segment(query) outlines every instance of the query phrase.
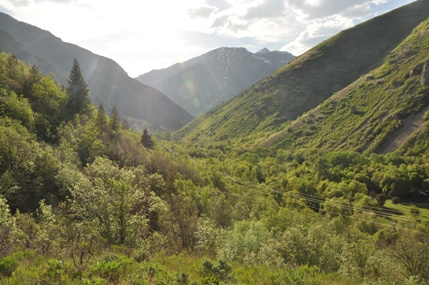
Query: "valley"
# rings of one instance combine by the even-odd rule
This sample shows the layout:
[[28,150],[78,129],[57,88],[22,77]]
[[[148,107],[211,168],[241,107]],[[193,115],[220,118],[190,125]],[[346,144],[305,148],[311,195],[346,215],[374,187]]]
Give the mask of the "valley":
[[0,214],[0,284],[347,284],[428,284],[429,272],[429,0],[418,0],[343,31],[295,58],[290,53],[265,50],[253,53],[244,48],[219,48],[164,69],[154,70],[133,79],[114,61],[62,41],[48,32],[15,20],[5,14],[0,14]]

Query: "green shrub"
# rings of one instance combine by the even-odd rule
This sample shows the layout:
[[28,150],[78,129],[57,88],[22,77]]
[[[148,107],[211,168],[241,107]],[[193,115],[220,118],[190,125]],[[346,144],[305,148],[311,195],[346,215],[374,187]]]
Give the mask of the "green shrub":
[[95,267],[95,273],[100,277],[107,279],[111,283],[116,284],[126,275],[127,269],[131,264],[132,262],[131,258],[124,257],[109,253],[109,254],[104,255],[100,261],[96,262]]
[[204,273],[203,282],[205,284],[220,284],[220,281],[227,282],[232,282],[234,279],[233,275],[232,268],[228,263],[222,260],[219,260],[216,265],[211,261],[206,259],[203,263],[203,275]]
[[24,256],[24,252],[19,251],[9,256],[7,256],[0,260],[0,276],[8,277],[12,276],[12,274],[16,269],[18,266],[18,261]]
[[148,261],[150,256],[150,253],[146,250],[140,250],[136,252],[133,257],[135,261],[140,262]]
[[413,215],[419,215],[420,213],[420,211],[418,207],[414,205],[410,205],[410,213]]

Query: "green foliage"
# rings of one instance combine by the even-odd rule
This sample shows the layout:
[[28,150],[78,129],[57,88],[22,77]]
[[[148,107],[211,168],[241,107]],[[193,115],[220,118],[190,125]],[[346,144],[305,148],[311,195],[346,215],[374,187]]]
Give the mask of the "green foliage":
[[105,110],[102,104],[99,105],[99,106],[95,124],[99,131],[100,132],[102,133],[107,131],[108,129],[108,119],[106,115]]
[[417,233],[413,233],[410,235],[404,235],[399,238],[394,249],[393,249],[391,253],[394,258],[398,260],[405,270],[408,277],[414,276],[418,278],[422,278],[424,280],[428,280],[429,276],[429,269],[427,265],[429,255],[428,254],[428,248],[427,246],[428,238],[427,234],[419,236]]
[[151,138],[152,137],[148,135],[148,132],[146,128],[143,130],[143,134],[141,138],[141,142],[144,147],[148,149],[152,149],[154,148],[154,144]]
[[99,157],[90,165],[85,168],[85,175],[82,175],[73,187],[72,191],[73,201],[73,208],[77,216],[83,218],[87,227],[94,229],[111,244],[126,244],[131,246],[136,244],[143,235],[147,221],[145,216],[151,209],[144,207],[148,204],[150,205],[152,197],[147,194],[145,187],[148,187],[140,180],[144,177],[136,177],[134,172],[124,169],[120,169],[107,159]]
[[0,258],[8,254],[9,254],[12,249],[13,239],[16,234],[15,219],[12,215],[11,217],[10,211],[5,199],[0,195]]
[[232,272],[232,268],[228,263],[223,260],[219,260],[217,263],[213,263],[213,262],[209,260],[205,260],[203,263],[203,274],[204,276],[202,280],[204,284],[220,284],[220,282],[229,282],[234,281],[234,276]]
[[24,257],[24,252],[17,252],[13,254],[13,255],[5,257],[4,258],[0,260],[0,275],[4,276],[5,277],[10,277],[16,269],[18,266],[18,261]]
[[73,116],[74,114],[85,115],[90,115],[92,107],[91,102],[89,98],[89,91],[81,72],[79,63],[75,57],[73,64],[69,77],[68,82],[67,92],[68,96],[67,108],[70,115]]
[[110,129],[115,132],[117,132],[121,127],[120,119],[118,110],[117,110],[116,106],[113,106],[110,116]]
[[124,278],[124,276],[127,272],[128,267],[132,264],[132,260],[126,257],[114,255],[112,254],[108,254],[102,257],[101,257],[100,261],[96,262],[94,268],[94,274],[106,280],[112,284],[117,284],[120,280]]
[[34,126],[34,114],[29,103],[27,99],[20,97],[14,92],[12,91],[10,94],[0,98],[1,102],[1,106],[0,113],[2,116],[6,116],[19,121],[29,130],[33,130]]
[[419,209],[414,205],[411,205],[410,208],[410,213],[414,216],[418,216],[420,213]]
[[[345,97],[340,94],[325,103],[323,114],[309,113],[302,117],[303,124],[286,124],[298,143],[284,148],[269,149],[236,145],[234,141],[211,141],[203,146],[194,142],[173,141],[169,135],[155,133],[157,146],[149,151],[142,145],[142,134],[111,125],[114,117],[108,118],[102,105],[96,111],[64,122],[67,94],[49,77],[44,77],[34,68],[30,69],[10,56],[0,55],[1,76],[6,76],[6,86],[1,88],[0,147],[0,250],[1,284],[190,284],[202,282],[216,284],[403,284],[427,278],[425,269],[419,266],[409,270],[410,264],[428,264],[421,251],[427,255],[427,210],[416,201],[423,198],[429,184],[429,162],[424,141],[428,133],[423,129],[422,136],[409,143],[409,151],[399,151],[385,155],[360,153],[363,149],[343,148],[344,144],[332,144],[339,133],[346,135],[347,125],[379,104],[380,108],[364,120],[374,136],[384,136],[401,124],[402,117],[421,108],[411,104],[406,108],[389,105],[396,114],[391,115],[380,107],[385,103],[370,97],[374,79],[359,82]],[[405,81],[390,94],[399,100],[414,92],[417,83],[388,68],[382,80],[395,79]],[[356,140],[353,133],[347,145],[364,144],[371,150],[373,142]],[[309,136],[320,131],[325,140],[334,137],[324,145]],[[376,105],[368,108],[356,100],[361,95]],[[336,118],[320,128],[317,123],[323,123],[319,116]],[[386,197],[400,197],[402,204],[393,205]],[[344,114],[351,117],[342,126]],[[335,123],[338,128],[327,132]],[[252,145],[256,138],[246,142]]]

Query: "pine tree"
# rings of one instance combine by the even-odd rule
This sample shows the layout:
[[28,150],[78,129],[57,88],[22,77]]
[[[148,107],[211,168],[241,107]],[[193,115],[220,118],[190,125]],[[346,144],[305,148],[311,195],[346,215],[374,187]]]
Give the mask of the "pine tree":
[[107,116],[106,118],[105,110],[102,104],[100,104],[98,110],[96,121],[96,125],[100,132],[104,132],[107,131],[108,127]]
[[141,138],[141,142],[145,148],[149,149],[153,149],[154,145],[150,135],[148,135],[148,130],[145,128],[143,132],[143,134]]
[[117,106],[113,106],[110,117],[110,127],[112,131],[116,131],[120,129],[121,126],[119,113],[116,107]]
[[122,121],[122,128],[125,130],[129,130],[130,128],[129,122],[125,119]]
[[91,110],[91,101],[89,97],[89,91],[83,77],[81,73],[80,67],[76,58],[74,60],[71,72],[69,76],[67,91],[68,97],[69,95],[68,102],[68,109],[71,115],[78,114],[90,114]]

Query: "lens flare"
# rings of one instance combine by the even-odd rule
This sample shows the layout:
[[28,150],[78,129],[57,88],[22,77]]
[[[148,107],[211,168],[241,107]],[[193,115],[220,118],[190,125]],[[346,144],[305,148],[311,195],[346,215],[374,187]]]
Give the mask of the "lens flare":
[[199,99],[197,98],[193,98],[192,102],[194,106],[194,107],[199,108],[200,108],[201,104]]

